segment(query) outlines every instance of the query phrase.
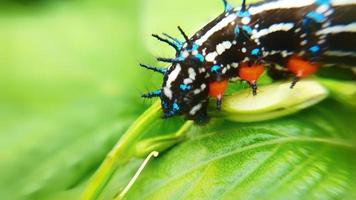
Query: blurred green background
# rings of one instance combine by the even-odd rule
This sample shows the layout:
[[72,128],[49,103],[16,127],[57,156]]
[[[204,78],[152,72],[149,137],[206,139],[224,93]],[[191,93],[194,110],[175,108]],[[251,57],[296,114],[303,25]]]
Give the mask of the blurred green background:
[[[137,62],[149,59],[147,52],[143,46],[139,30],[140,2],[130,0],[77,0],[69,1],[39,0],[33,1],[27,0],[9,1],[0,1],[0,174],[0,199],[35,199],[50,198],[59,192],[72,189],[81,184],[88,178],[127,127],[150,103],[142,101],[138,96],[149,88],[153,81],[150,74],[138,68]],[[73,197],[77,200],[79,191]]]
[[[61,200],[61,192],[73,190],[71,198],[78,198],[83,185],[99,165],[103,158],[134,119],[150,105],[152,101],[142,101],[140,94],[156,88],[160,85],[160,77],[139,68],[138,63],[156,64],[149,51],[155,55],[170,56],[172,51],[150,38],[151,31],[164,32],[176,32],[175,27],[180,24],[188,30],[195,30],[210,17],[214,16],[221,11],[220,2],[212,1],[203,5],[201,1],[193,2],[191,8],[178,1],[161,1],[163,7],[168,7],[175,3],[171,10],[161,9],[149,1],[129,0],[0,0],[0,199],[33,199],[54,198],[57,194]],[[191,15],[196,12],[193,5],[208,9],[206,13],[198,12],[192,20]],[[146,14],[150,9],[156,11],[154,16]],[[156,24],[161,20],[161,24]]]

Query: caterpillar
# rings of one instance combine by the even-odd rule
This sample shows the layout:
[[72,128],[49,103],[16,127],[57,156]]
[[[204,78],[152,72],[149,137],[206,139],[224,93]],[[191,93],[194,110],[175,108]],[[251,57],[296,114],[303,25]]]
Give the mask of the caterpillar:
[[249,5],[243,0],[241,7],[233,8],[226,0],[222,0],[224,7],[224,12],[189,38],[179,25],[178,29],[184,38],[182,41],[167,34],[163,33],[164,37],[154,34],[153,37],[173,47],[176,51],[175,58],[157,58],[159,62],[171,63],[169,68],[161,68],[139,64],[143,67],[164,75],[162,88],[141,96],[145,98],[160,97],[164,119],[178,115],[183,115],[189,120],[193,120],[197,123],[204,123],[208,121],[207,109],[209,98],[216,99],[217,110],[220,110],[225,90],[230,79],[237,78],[248,82],[252,89],[253,96],[257,94],[257,82],[264,70],[274,79],[291,79],[291,89],[297,84],[298,80],[317,72],[320,67],[329,66],[341,66],[349,69],[355,73],[356,55],[356,0],[269,0]]

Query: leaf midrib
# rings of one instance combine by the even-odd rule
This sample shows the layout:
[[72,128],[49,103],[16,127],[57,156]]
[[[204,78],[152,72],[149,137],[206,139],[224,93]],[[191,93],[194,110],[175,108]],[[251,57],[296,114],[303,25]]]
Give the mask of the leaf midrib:
[[143,198],[147,198],[150,195],[154,193],[161,188],[173,181],[178,179],[195,170],[207,165],[212,162],[225,158],[229,156],[247,151],[255,149],[272,145],[277,145],[296,142],[300,142],[319,143],[337,147],[345,149],[348,149],[352,151],[356,151],[356,148],[348,141],[337,138],[324,138],[316,137],[298,136],[300,137],[294,136],[290,136],[288,137],[283,137],[262,142],[256,143],[249,145],[243,147],[230,152],[228,152],[214,158],[206,160],[200,164],[195,166],[180,174],[169,179],[150,191],[150,192],[143,196]]

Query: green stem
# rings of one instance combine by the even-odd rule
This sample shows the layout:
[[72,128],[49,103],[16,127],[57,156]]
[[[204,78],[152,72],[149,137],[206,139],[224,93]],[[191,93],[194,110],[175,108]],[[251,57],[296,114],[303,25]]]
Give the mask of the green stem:
[[162,152],[176,144],[181,141],[185,137],[187,132],[194,122],[192,121],[186,121],[180,128],[176,133],[160,136],[155,137],[140,141],[135,146],[135,156],[140,157],[145,157],[150,153],[154,151]]
[[128,150],[134,143],[146,127],[146,124],[149,124],[154,121],[159,117],[160,111],[160,105],[158,101],[140,116],[126,132],[121,138],[102,163],[89,182],[86,188],[81,197],[82,200],[88,200],[97,199],[103,189],[108,182],[110,178],[113,174],[118,165],[127,162],[132,156],[132,152]]

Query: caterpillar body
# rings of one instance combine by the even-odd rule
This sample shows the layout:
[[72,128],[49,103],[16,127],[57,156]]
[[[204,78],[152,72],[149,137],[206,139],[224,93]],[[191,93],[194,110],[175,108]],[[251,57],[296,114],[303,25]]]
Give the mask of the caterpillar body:
[[236,77],[246,81],[250,84],[253,94],[257,94],[257,81],[261,74],[266,70],[273,79],[283,79],[292,78],[291,89],[296,84],[298,80],[316,72],[319,67],[328,66],[346,67],[355,73],[356,55],[356,0],[269,0],[247,6],[245,0],[240,7],[234,8],[225,0],[223,0],[224,12],[200,30],[190,38],[178,27],[185,40],[181,41],[166,34],[164,38],[157,35],[152,35],[159,40],[165,42],[176,49],[175,58],[157,58],[158,61],[172,63],[169,68],[159,68],[141,64],[141,66],[163,74],[164,80],[161,89],[142,95],[146,98],[160,97],[164,119],[177,115],[184,115],[188,119],[193,120],[197,123],[203,123],[208,121],[207,108],[209,97],[215,98],[219,111],[228,80]]

